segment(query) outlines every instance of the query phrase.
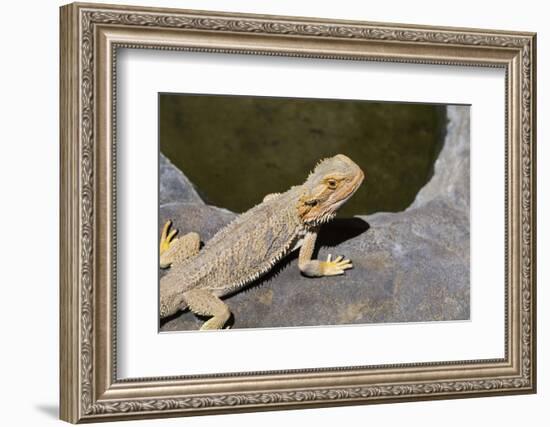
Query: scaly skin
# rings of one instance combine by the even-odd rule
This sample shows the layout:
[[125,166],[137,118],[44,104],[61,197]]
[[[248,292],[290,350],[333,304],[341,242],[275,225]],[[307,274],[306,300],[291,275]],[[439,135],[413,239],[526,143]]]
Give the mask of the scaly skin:
[[180,238],[175,238],[176,231],[171,229],[171,221],[165,225],[160,242],[161,267],[171,269],[160,281],[160,317],[164,318],[187,308],[197,315],[212,316],[200,329],[219,329],[223,327],[231,315],[229,308],[220,298],[234,293],[266,273],[285,256],[300,247],[298,266],[301,272],[308,277],[318,277],[344,274],[346,269],[352,268],[351,262],[341,257],[332,260],[330,254],[327,261],[311,260],[317,235],[321,225],[333,219],[338,208],[352,196],[364,179],[363,171],[349,158],[341,154],[319,162],[304,184],[293,187],[284,193],[267,195],[263,202],[242,214],[221,230],[199,251],[200,238],[196,233],[190,233]]

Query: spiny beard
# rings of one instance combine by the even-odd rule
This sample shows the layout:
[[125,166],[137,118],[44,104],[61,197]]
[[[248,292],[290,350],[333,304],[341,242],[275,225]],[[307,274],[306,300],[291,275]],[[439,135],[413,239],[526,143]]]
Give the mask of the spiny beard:
[[310,220],[306,221],[306,224],[310,226],[318,226],[326,223],[332,220],[336,215],[336,213],[329,210],[322,214],[317,217]]

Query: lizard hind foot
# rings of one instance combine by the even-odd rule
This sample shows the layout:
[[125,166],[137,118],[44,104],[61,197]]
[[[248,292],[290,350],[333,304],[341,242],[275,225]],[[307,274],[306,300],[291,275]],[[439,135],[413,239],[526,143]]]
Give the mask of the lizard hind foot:
[[223,318],[217,317],[215,316],[210,319],[204,323],[200,329],[201,330],[213,330],[230,329],[231,325],[224,326],[226,320]]
[[230,319],[232,315],[228,306],[218,297],[208,290],[200,289],[193,289],[183,294],[184,299],[189,307],[190,311],[200,316],[211,316],[211,318],[203,324],[200,330],[216,330],[223,329]]

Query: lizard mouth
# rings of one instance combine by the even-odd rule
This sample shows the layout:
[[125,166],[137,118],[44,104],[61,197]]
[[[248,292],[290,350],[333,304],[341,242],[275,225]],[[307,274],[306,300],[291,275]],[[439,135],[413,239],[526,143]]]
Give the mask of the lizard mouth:
[[[365,175],[361,168],[345,155],[339,154],[333,158],[345,164],[338,167],[346,171],[341,173],[350,176],[351,174],[351,179],[346,181],[341,187],[327,197],[324,202],[320,200],[306,209],[304,213],[300,214],[303,221],[309,224],[319,224],[324,223],[332,219],[336,215],[336,211],[345,203],[349,200],[363,182]],[[322,187],[319,194],[326,193],[326,189]]]

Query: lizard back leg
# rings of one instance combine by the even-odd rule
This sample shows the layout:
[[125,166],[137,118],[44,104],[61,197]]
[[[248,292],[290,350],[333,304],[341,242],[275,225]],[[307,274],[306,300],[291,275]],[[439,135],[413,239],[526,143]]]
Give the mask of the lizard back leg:
[[198,315],[205,316],[213,316],[207,321],[206,321],[200,329],[203,330],[211,330],[222,329],[225,324],[231,315],[231,312],[228,306],[219,298],[210,291],[203,289],[193,289],[184,293],[183,297],[190,311]]
[[166,268],[178,264],[189,258],[198,254],[200,247],[200,238],[198,233],[192,232],[184,235],[184,236],[177,238],[177,230],[172,227],[172,221],[168,220],[164,225],[160,242],[160,268]]

